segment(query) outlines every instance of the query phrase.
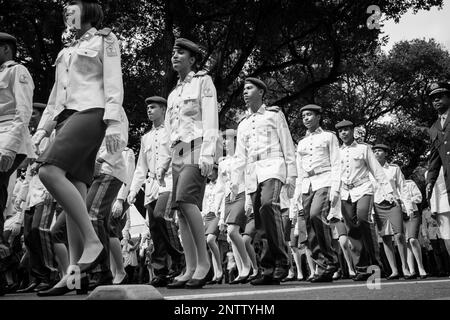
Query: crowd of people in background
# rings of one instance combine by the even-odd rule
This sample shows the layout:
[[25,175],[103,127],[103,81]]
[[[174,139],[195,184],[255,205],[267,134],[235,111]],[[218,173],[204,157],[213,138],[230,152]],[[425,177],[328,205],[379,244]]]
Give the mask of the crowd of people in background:
[[[109,28],[100,29],[104,12],[96,1],[71,1],[65,15],[80,13],[81,26],[68,28],[64,36],[65,46],[57,57],[55,82],[47,104],[33,103],[34,82],[25,67],[15,62],[17,43],[13,36],[0,32],[0,228],[0,295],[36,292],[38,296],[59,296],[73,291],[83,295],[101,285],[145,284],[172,289],[199,289],[207,285],[277,285],[290,281],[330,282],[342,279],[367,282],[376,267],[387,280],[450,276],[450,218],[447,139],[450,83],[435,83],[429,89],[430,101],[441,116],[430,131],[432,142],[428,173],[417,170],[406,180],[399,166],[388,162],[392,150],[384,143],[369,145],[360,140],[351,121],[343,120],[335,124],[335,132],[322,129],[324,110],[318,105],[310,104],[300,107],[305,136],[294,144],[283,109],[263,103],[269,89],[262,79],[248,76],[243,83],[243,97],[247,110],[234,128],[220,128],[216,88],[211,77],[197,67],[203,53],[196,43],[181,37],[175,40],[171,57],[173,68],[180,78],[168,97],[152,96],[143,101],[152,128],[142,136],[137,162],[133,150],[128,147],[129,122],[123,107],[123,89],[119,41]],[[134,206],[146,221],[146,231],[131,237],[130,209]],[[70,285],[76,275],[79,286]]]

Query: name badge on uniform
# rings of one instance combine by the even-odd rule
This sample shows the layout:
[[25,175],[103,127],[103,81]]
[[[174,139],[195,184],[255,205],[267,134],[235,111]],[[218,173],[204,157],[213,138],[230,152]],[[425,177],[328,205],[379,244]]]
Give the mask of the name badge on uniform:
[[114,44],[109,44],[106,48],[106,52],[108,57],[113,57],[118,55],[117,52],[116,47],[115,49]]
[[28,82],[27,75],[25,74],[21,74],[19,77],[19,81],[20,83],[27,84]]
[[212,89],[209,87],[205,87],[203,91],[203,95],[206,97],[212,97],[213,95]]

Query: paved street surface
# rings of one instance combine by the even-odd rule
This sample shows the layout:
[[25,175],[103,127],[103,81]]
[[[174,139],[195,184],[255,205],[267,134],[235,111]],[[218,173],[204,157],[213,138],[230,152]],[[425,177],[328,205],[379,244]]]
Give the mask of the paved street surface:
[[[255,287],[249,284],[239,285],[230,285],[226,284],[206,286],[202,289],[196,290],[180,289],[172,290],[164,288],[158,289],[165,299],[170,300],[290,300],[373,300],[450,300],[450,278],[430,278],[425,280],[413,280],[381,281],[379,288],[369,289],[365,283],[355,282],[351,280],[342,280],[331,283],[321,284],[314,284],[307,282],[294,282],[284,283],[279,286],[267,286]],[[84,300],[88,295],[77,295],[73,292],[61,297],[41,298],[31,294],[13,294],[0,297],[0,302],[4,300]]]

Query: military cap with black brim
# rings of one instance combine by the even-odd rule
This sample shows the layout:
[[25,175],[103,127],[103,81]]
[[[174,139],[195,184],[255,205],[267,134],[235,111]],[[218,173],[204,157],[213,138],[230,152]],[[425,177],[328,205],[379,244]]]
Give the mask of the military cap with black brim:
[[12,44],[17,45],[17,39],[13,36],[7,33],[0,32],[0,43],[14,43]]
[[257,78],[251,77],[249,77],[245,79],[245,82],[247,82],[251,83],[259,88],[264,90],[264,92],[267,92],[267,85],[261,80]]
[[373,150],[377,149],[381,149],[385,151],[390,151],[390,149],[387,145],[383,144],[377,144],[372,148]]
[[202,53],[200,48],[197,44],[190,40],[183,38],[178,38],[175,40],[174,47],[175,48],[182,48],[187,50],[191,52],[195,55],[196,55],[198,60],[201,60],[202,56]]
[[344,120],[340,122],[335,125],[335,128],[338,129],[344,128],[347,127],[354,127],[354,125],[351,121],[347,120]]
[[450,93],[450,83],[442,82],[436,82],[438,83],[433,83],[430,87],[428,96],[429,94],[430,98],[431,96],[436,94],[445,92]]
[[160,104],[167,105],[167,100],[165,98],[158,96],[153,96],[145,99],[145,103],[148,105],[152,103],[156,103]]
[[321,114],[323,111],[322,107],[319,106],[314,104],[310,104],[306,105],[300,109],[300,113],[302,113],[304,111],[313,111]]

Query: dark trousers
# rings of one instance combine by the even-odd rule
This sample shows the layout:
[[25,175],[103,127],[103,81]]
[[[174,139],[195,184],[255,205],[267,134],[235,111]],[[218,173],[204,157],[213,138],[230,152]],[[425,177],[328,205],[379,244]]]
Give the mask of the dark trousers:
[[355,266],[357,272],[366,272],[368,266],[373,265],[379,265],[379,264],[376,258],[375,249],[375,244],[373,241],[372,233],[369,221],[369,215],[373,205],[373,195],[365,195],[356,202],[352,202],[350,197],[345,201],[341,201],[341,212],[348,229],[348,235],[353,238],[362,242],[362,248],[360,252],[354,252]]
[[276,268],[289,268],[289,262],[287,252],[287,247],[284,239],[284,235],[282,221],[280,206],[280,193],[282,185],[281,181],[277,179],[269,179],[259,184],[256,191],[250,194],[252,200],[255,218],[255,227],[260,233],[263,246],[261,257],[261,265],[264,275],[272,276]]
[[308,237],[308,245],[312,253],[312,257],[319,266],[319,275],[325,272],[330,273],[334,273],[338,266],[338,259],[336,251],[332,246],[332,236],[331,229],[327,221],[327,217],[330,210],[330,202],[329,198],[330,194],[330,187],[325,187],[312,192],[311,186],[309,192],[302,197]]
[[154,250],[151,256],[151,264],[153,268],[155,276],[165,277],[169,272],[169,267],[167,261],[167,255],[171,256],[171,270],[176,271],[181,270],[183,266],[183,256],[181,243],[178,234],[178,229],[173,220],[173,213],[171,206],[172,192],[165,192],[160,194],[156,202],[154,209],[148,208],[149,226],[150,232],[154,245]]
[[4,211],[7,205],[8,192],[8,188],[9,180],[11,176],[17,169],[26,157],[26,155],[18,154],[16,156],[12,166],[9,171],[4,172],[0,172],[0,243],[8,243],[3,239],[4,221]]
[[48,282],[55,280],[58,273],[56,266],[50,227],[55,213],[56,203],[54,202],[50,205],[45,205],[42,203],[25,212],[24,221],[24,240],[28,250],[31,268],[31,274],[38,280]]
[[94,178],[94,181],[89,190],[87,196],[86,203],[89,214],[89,217],[93,225],[95,231],[101,242],[106,250],[107,254],[105,258],[94,271],[106,272],[110,271],[109,244],[110,226],[109,228],[111,210],[114,201],[122,185],[122,182],[116,178],[112,176],[104,174],[100,174]]

